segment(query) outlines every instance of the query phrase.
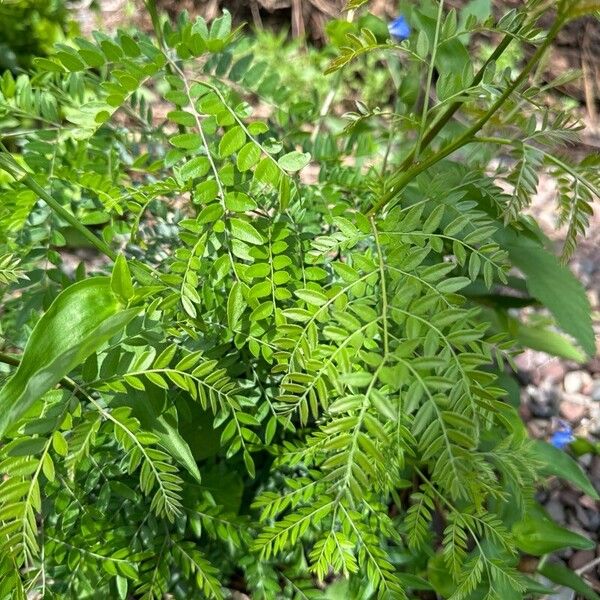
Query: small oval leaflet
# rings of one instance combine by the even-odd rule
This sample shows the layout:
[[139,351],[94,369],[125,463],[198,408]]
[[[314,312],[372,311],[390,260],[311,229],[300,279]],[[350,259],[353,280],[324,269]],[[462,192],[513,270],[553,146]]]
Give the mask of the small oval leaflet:
[[296,151],[293,151],[279,158],[278,163],[281,168],[289,172],[295,172],[300,170],[307,166],[311,159],[310,153],[304,153]]

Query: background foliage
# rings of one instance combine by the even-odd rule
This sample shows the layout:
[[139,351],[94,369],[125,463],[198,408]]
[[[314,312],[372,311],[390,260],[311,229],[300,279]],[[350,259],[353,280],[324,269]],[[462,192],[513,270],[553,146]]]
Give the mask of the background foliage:
[[53,44],[65,38],[69,33],[74,34],[76,30],[75,22],[71,19],[66,3],[62,0],[6,0],[0,4],[0,70],[10,69],[14,70],[30,67],[32,58],[36,56],[45,55],[52,52]]

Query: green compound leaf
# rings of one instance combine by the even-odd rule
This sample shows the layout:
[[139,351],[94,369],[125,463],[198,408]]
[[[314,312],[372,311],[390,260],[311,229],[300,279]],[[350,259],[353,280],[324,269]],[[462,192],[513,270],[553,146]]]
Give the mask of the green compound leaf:
[[128,322],[138,313],[139,309],[124,310],[123,304],[111,287],[111,279],[107,277],[97,277],[75,283],[59,294],[50,307],[35,326],[27,343],[20,365],[15,373],[0,391],[0,435],[4,434],[32,404],[114,335],[123,329]]

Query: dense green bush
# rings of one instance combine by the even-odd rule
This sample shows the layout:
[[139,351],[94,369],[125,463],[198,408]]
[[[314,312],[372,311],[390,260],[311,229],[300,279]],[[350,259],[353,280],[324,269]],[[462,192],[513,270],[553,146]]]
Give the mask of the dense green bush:
[[[559,182],[557,213],[568,230],[563,256],[568,258],[586,227],[600,180],[596,156],[574,163],[558,147],[575,139],[581,125],[571,116],[545,107],[546,85],[528,79],[565,22],[600,8],[596,0],[559,0],[549,31],[536,27],[550,3],[534,0],[499,20],[458,14],[441,3],[425,0],[405,9],[413,30],[407,41],[389,40],[377,20],[332,22],[329,32],[337,44],[327,80],[293,76],[294,65],[277,52],[257,57],[252,39],[232,30],[228,13],[210,24],[182,15],[177,24],[163,23],[148,2],[157,37],[119,32],[61,46],[53,56],[36,60],[30,76],[5,74],[0,83],[0,114],[9,118],[0,155],[0,269],[4,374],[10,375],[0,393],[0,598],[134,598],[225,598],[237,589],[255,598],[433,598],[508,600],[548,592],[535,573],[518,570],[520,552],[541,556],[538,572],[592,593],[576,575],[552,564],[547,555],[565,546],[588,548],[592,542],[553,523],[534,500],[534,487],[550,474],[563,476],[592,496],[598,496],[572,458],[544,442],[531,442],[504,387],[514,354],[524,344],[580,360],[596,351],[584,289],[553,253],[535,222],[524,214],[544,168]],[[494,66],[513,40],[537,48],[514,79]],[[474,31],[500,35],[496,50],[479,66],[465,45]],[[522,321],[513,308],[544,305],[546,318]],[[341,118],[330,110],[337,89],[351,111]],[[361,72],[372,87],[359,98]],[[353,0],[348,8],[361,10],[365,0]]]
[[75,22],[70,17],[65,0],[7,0],[0,3],[0,70],[9,69],[14,71],[30,67],[32,59],[37,56],[44,56],[52,52],[53,44],[62,40],[65,36],[76,28]]

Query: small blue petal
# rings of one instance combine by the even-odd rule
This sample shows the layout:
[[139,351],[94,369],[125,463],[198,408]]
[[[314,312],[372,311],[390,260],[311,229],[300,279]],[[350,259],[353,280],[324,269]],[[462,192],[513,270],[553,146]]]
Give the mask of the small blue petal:
[[408,38],[411,32],[411,28],[403,15],[400,15],[389,24],[388,27],[391,36],[398,41],[404,40]]
[[550,442],[553,446],[559,449],[563,449],[570,443],[575,439],[571,430],[569,426],[553,433],[551,437]]

